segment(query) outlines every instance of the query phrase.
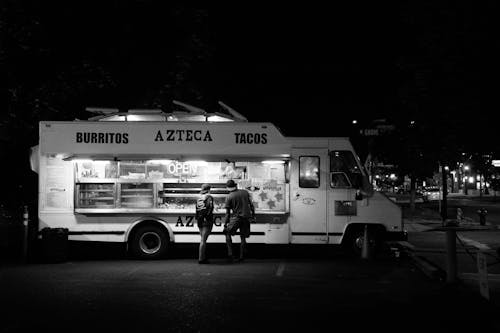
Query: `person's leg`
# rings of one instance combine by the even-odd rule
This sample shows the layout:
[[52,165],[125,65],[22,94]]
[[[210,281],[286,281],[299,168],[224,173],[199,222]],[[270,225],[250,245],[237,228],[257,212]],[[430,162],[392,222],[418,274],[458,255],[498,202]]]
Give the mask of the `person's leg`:
[[205,261],[206,259],[206,243],[210,232],[210,228],[207,226],[203,226],[200,230],[200,237],[201,235],[199,250],[199,261]]
[[226,243],[228,254],[228,259],[232,260],[233,256],[233,252],[232,237],[235,233],[238,228],[238,219],[233,217],[230,220],[225,226],[224,230],[226,237]]
[[228,232],[225,234],[226,238],[226,242],[228,257],[232,257],[233,255],[232,245],[232,241],[231,236],[229,232]]
[[240,261],[244,259],[244,257],[246,249],[246,237],[245,239],[244,235],[240,235],[241,242],[240,245],[240,254],[239,259]]
[[241,219],[240,224],[240,237],[241,241],[240,246],[240,252],[239,261],[243,260],[246,255],[246,238],[250,236],[250,224],[248,219]]

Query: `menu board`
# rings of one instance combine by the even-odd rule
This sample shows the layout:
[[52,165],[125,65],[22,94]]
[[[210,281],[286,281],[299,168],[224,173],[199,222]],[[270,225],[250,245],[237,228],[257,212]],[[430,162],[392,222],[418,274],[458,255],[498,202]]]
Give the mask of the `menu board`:
[[46,160],[46,170],[44,186],[44,208],[48,210],[62,210],[70,208],[70,191],[68,179],[69,174],[68,169],[68,165],[71,166],[71,162],[67,162],[55,157],[48,157]]

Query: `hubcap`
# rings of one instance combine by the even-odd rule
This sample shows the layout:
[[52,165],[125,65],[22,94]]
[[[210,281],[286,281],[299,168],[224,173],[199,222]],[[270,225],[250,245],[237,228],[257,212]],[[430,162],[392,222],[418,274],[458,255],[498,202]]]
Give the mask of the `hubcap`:
[[360,249],[363,247],[364,236],[360,236],[356,238],[355,243],[356,247]]
[[[364,237],[365,236],[361,235],[355,239],[355,245],[358,249],[362,249],[363,247]],[[373,247],[375,244],[375,240],[372,238],[368,238],[368,243],[370,247]]]
[[161,239],[159,235],[157,233],[153,232],[147,232],[142,235],[141,236],[139,242],[140,249],[145,253],[149,254],[153,254],[157,252],[160,248],[161,246]]

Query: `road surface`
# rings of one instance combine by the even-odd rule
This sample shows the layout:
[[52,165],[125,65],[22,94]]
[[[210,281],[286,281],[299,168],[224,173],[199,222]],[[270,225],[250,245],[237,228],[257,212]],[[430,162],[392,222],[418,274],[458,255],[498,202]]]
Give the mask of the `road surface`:
[[496,331],[500,330],[498,310],[469,290],[459,287],[449,288],[429,279],[404,258],[383,257],[372,261],[348,258],[341,254],[309,256],[311,247],[299,247],[296,255],[289,255],[279,258],[252,258],[241,264],[228,264],[222,259],[213,259],[210,265],[198,265],[195,259],[175,258],[159,261],[114,260],[88,261],[74,261],[58,264],[11,265],[0,268],[0,293],[2,297],[2,332],[139,332],[150,331],[173,332],[307,332],[320,330],[377,331],[395,331],[414,332],[460,330],[483,330]]

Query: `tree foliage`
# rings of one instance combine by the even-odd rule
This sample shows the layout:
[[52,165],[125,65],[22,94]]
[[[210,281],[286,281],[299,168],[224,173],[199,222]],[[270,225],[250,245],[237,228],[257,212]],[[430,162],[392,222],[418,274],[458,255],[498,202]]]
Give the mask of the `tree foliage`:
[[1,45],[0,50],[0,68],[6,79],[2,91],[2,97],[6,104],[0,116],[0,149],[2,159],[13,163],[1,163],[0,172],[9,176],[6,185],[12,191],[1,191],[0,201],[16,205],[26,200],[35,201],[36,191],[27,193],[25,189],[36,189],[36,180],[29,169],[28,157],[29,147],[38,144],[38,122],[42,120],[64,120],[85,119],[90,116],[84,109],[89,106],[118,107],[122,109],[139,108],[157,108],[170,109],[172,99],[205,103],[212,95],[212,87],[207,80],[214,75],[211,60],[213,50],[211,30],[206,27],[209,23],[207,9],[176,5],[156,5],[148,2],[130,1],[103,3],[99,8],[78,2],[54,4],[12,1],[5,1],[0,8]]

